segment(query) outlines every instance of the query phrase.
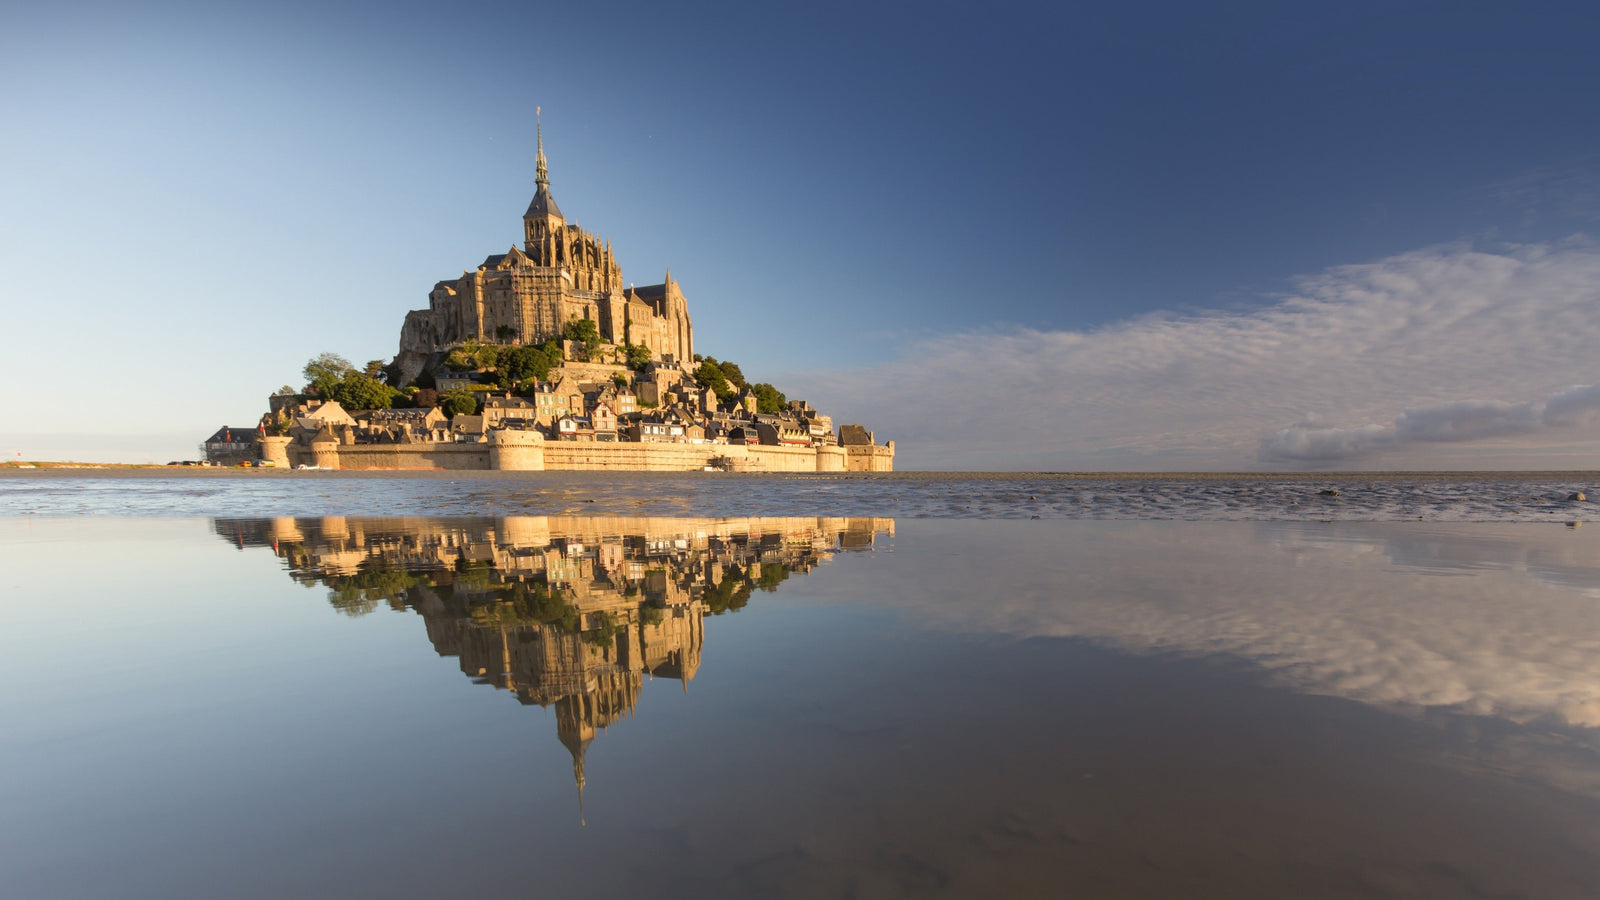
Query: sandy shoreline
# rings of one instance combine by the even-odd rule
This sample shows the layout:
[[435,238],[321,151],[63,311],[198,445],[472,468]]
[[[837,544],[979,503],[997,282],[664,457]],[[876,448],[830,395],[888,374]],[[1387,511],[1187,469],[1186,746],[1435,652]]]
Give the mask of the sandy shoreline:
[[319,470],[260,469],[239,467],[192,467],[46,463],[30,469],[12,464],[0,465],[0,477],[29,478],[43,477],[252,479],[267,478],[319,479],[387,479],[400,478],[460,480],[535,480],[555,475],[604,481],[673,479],[835,481],[1013,480],[1211,482],[1338,482],[1353,483],[1379,481],[1566,481],[1600,479],[1600,470],[1470,471],[1215,472],[999,472],[977,471],[904,471],[889,473],[861,473],[535,472],[421,469]]

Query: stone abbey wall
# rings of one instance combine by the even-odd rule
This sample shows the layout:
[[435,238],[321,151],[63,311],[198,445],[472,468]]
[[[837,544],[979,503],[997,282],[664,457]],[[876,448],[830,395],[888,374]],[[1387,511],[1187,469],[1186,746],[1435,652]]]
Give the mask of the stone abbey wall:
[[264,438],[261,456],[284,468],[312,465],[325,469],[423,469],[533,471],[618,471],[673,472],[702,471],[716,459],[734,472],[845,472],[892,471],[893,447],[790,447],[755,445],[545,441],[536,432],[494,431],[485,443],[423,442],[406,444],[344,445],[328,441],[305,444],[284,438]]

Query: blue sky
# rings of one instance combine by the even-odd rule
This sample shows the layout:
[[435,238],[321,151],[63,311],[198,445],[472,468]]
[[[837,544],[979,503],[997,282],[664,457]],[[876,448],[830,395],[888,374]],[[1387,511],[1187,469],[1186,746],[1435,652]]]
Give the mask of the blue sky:
[[[130,459],[185,456],[216,425],[252,422],[269,392],[324,349],[361,361],[393,355],[404,311],[425,305],[428,288],[514,243],[533,181],[534,106],[543,106],[554,193],[570,218],[614,241],[628,281],[656,283],[669,265],[689,296],[700,348],[899,439],[904,465],[967,468],[1237,468],[1301,466],[1572,465],[1600,449],[1587,413],[1546,431],[1446,432],[1446,440],[1306,444],[1276,439],[1280,431],[1390,428],[1405,412],[1458,403],[1527,404],[1600,379],[1580,336],[1595,336],[1592,232],[1600,215],[1600,122],[1590,113],[1600,62],[1590,45],[1600,14],[1593,5],[1343,4],[1315,10],[1274,4],[847,4],[275,5],[271,6],[60,4],[1,12],[0,273],[16,391],[1,442],[13,454]],[[1157,359],[1129,335],[1174,332],[1178,347],[1255,332],[1320,297],[1313,316],[1270,336],[1243,370],[1207,368],[1232,350]],[[1023,441],[950,437],[978,397],[1004,430],[1028,416]],[[1309,354],[1289,344],[1308,322],[1350,334],[1338,353]],[[1363,345],[1362,320],[1416,322],[1416,329]],[[1206,411],[1205,425],[1173,430],[1174,405]],[[1342,395],[1322,387],[1359,374],[1374,384]],[[1558,353],[1544,339],[1555,322],[1568,332]],[[1373,277],[1393,296],[1370,307]]]

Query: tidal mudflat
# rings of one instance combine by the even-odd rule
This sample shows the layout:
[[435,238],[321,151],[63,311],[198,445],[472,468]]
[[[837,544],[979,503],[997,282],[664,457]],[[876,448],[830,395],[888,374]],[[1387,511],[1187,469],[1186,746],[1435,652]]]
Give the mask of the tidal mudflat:
[[1549,522],[1028,520],[866,515],[655,515],[628,515],[606,494],[595,514],[436,516],[416,496],[417,516],[237,515],[226,495],[209,516],[9,514],[0,524],[0,879],[9,895],[35,897],[571,895],[576,896],[1600,896],[1600,529]]

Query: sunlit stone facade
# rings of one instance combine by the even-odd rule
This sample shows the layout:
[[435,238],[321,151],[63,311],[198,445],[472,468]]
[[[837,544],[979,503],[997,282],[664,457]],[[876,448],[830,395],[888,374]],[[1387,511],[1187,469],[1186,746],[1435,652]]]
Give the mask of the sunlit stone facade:
[[551,196],[541,133],[537,157],[536,192],[523,218],[524,245],[490,256],[457,279],[438,282],[430,292],[428,309],[408,312],[402,329],[397,364],[407,381],[416,375],[433,352],[470,339],[534,345],[562,335],[567,323],[579,318],[594,321],[601,338],[615,345],[647,346],[655,359],[688,363],[693,361],[693,332],[685,297],[669,271],[661,284],[625,287],[622,270],[609,243],[567,220]]

